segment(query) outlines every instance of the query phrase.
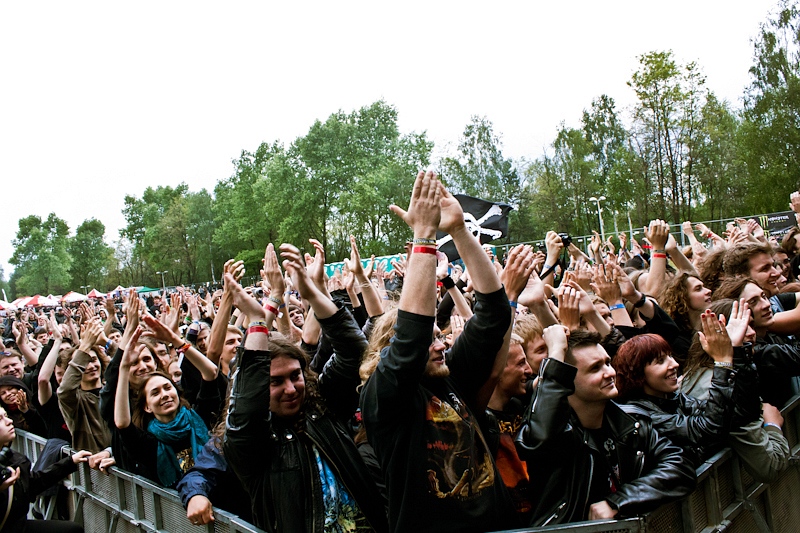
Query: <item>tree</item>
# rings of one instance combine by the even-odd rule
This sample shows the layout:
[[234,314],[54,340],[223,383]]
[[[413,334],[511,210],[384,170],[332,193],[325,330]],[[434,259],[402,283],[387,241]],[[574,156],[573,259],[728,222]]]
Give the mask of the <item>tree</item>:
[[788,196],[800,186],[800,14],[796,2],[784,0],[780,4],[778,12],[761,25],[760,33],[755,40],[754,64],[750,69],[752,80],[745,94],[744,119],[743,127],[745,156],[751,178],[747,202],[751,211],[762,213],[786,209]]
[[[161,284],[155,271],[167,271],[170,284],[189,284],[210,278],[210,246],[213,233],[212,198],[205,190],[195,193],[189,192],[186,184],[182,183],[175,188],[167,187],[147,188],[140,199],[129,195],[125,197],[125,207],[123,212],[129,224],[121,231],[121,235],[133,243],[133,257],[131,264],[140,266],[141,271],[137,273],[140,283]],[[199,270],[201,260],[203,265],[201,276]]]
[[[645,173],[640,180],[642,188],[648,191],[642,199],[646,205],[646,211],[655,211],[652,215],[675,221],[691,218],[693,207],[697,205],[696,179],[693,173],[692,151],[696,145],[699,132],[698,122],[703,101],[705,79],[696,63],[692,62],[680,66],[674,59],[671,51],[646,53],[639,57],[640,67],[628,83],[633,89],[639,99],[634,111],[633,143],[638,155],[646,162],[640,167]],[[655,199],[655,205],[650,204],[651,198]]]
[[749,175],[746,163],[743,157],[741,121],[726,102],[719,101],[714,94],[710,93],[702,110],[702,124],[701,135],[694,153],[695,168],[699,189],[703,199],[702,218],[715,220],[728,216],[747,212],[747,189],[749,185]]
[[472,116],[469,124],[465,127],[455,155],[443,158],[440,164],[443,179],[453,191],[493,201],[498,201],[517,205],[520,193],[520,177],[513,161],[503,157],[501,137],[495,133],[492,122],[486,117]]
[[104,283],[109,270],[109,265],[113,258],[113,250],[105,242],[105,225],[98,220],[92,218],[85,221],[77,228],[75,236],[70,239],[68,249],[69,253],[72,258],[72,263],[69,270],[73,289],[88,285],[100,286]]
[[69,238],[69,228],[65,221],[51,213],[44,222],[39,216],[32,215],[19,220],[16,237],[12,242],[15,250],[9,262],[16,266],[13,279],[16,292],[32,295],[37,293],[46,294],[63,292],[70,282],[69,271],[72,261],[68,250]]

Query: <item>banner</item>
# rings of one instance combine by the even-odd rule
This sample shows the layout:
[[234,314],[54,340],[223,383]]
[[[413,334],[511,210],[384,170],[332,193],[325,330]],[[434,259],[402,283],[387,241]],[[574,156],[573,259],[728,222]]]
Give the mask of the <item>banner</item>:
[[[465,222],[469,231],[479,238],[482,245],[508,235],[508,213],[513,209],[509,204],[495,203],[485,200],[465,195],[458,194],[454,196],[460,203],[464,212]],[[454,261],[460,257],[450,235],[437,232],[437,245],[440,251],[446,254],[450,262]]]

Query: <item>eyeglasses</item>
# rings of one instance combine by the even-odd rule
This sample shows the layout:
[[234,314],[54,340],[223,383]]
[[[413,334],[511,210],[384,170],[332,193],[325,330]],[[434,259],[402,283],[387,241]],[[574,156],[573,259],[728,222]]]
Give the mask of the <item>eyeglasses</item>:
[[434,336],[434,343],[437,341],[447,346],[448,345],[447,340],[447,336],[443,334],[439,334]]

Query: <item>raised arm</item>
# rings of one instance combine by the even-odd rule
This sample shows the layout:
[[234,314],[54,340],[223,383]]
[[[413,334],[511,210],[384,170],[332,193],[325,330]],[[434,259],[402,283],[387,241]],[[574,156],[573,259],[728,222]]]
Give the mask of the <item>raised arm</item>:
[[48,322],[48,327],[53,337],[53,344],[45,359],[40,366],[37,381],[37,388],[39,405],[44,405],[51,399],[53,391],[50,381],[58,358],[61,345],[63,339],[61,331],[58,325],[52,310],[50,318]]
[[649,274],[646,281],[646,287],[643,287],[645,293],[657,296],[662,292],[666,282],[665,276],[667,260],[666,245],[669,235],[669,227],[667,223],[662,220],[652,220],[646,231],[646,236],[653,247],[653,252],[651,256]]
[[[435,278],[436,260],[436,247],[421,244],[414,247],[408,258],[403,289],[398,306],[399,310],[429,317],[434,317],[436,308]],[[408,224],[413,231],[415,241],[422,243],[435,240],[442,215],[442,208],[439,203],[443,201],[441,193],[444,189],[439,182],[435,172],[419,172],[415,182],[409,206],[407,211],[395,205],[390,206],[391,210]],[[490,269],[496,280],[497,276],[489,260],[473,236],[474,245],[486,261],[485,268]],[[448,224],[454,230],[458,228],[457,214],[452,208]],[[465,232],[463,213],[459,207],[461,229]],[[448,204],[459,204],[451,195]],[[452,234],[454,242],[457,236]],[[459,235],[460,240],[464,240],[463,236]]]
[[[379,316],[384,313],[382,298],[379,294],[376,288],[371,282],[361,263],[361,257],[357,246],[355,237],[351,234],[350,238],[351,250],[350,260],[346,262],[350,271],[355,277],[355,282],[360,287],[362,296],[367,313],[369,317]],[[374,255],[372,260],[374,264]]]
[[[210,361],[218,365],[223,350],[227,332],[227,328],[233,308],[233,297],[231,289],[225,285],[221,298],[219,308],[212,323],[211,329],[207,346],[207,356]],[[230,272],[236,281],[240,280],[244,273],[244,265],[242,261],[235,261],[231,258],[223,265],[223,275]]]
[[127,347],[120,363],[114,405],[114,423],[118,429],[124,429],[131,425],[131,409],[129,396],[130,382],[130,369],[136,360],[136,350],[132,348],[136,345],[142,332],[141,327],[137,326],[131,335]]
[[185,342],[183,338],[150,315],[144,315],[143,320],[150,330],[142,333],[143,336],[152,337],[168,345],[179,346],[185,347],[184,353],[187,360],[199,370],[204,381],[212,381],[216,379],[218,368],[216,364],[210,360],[189,343]]

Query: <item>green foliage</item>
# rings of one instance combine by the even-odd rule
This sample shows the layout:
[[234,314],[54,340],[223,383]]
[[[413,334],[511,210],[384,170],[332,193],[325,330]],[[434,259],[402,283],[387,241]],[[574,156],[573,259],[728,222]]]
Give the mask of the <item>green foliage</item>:
[[104,287],[113,257],[113,250],[105,242],[105,227],[103,223],[93,218],[83,222],[76,230],[76,235],[69,240],[68,251],[72,259],[72,263],[69,270],[73,288],[89,285],[93,287]]
[[784,1],[780,4],[778,12],[761,25],[760,33],[755,40],[755,63],[750,69],[752,81],[745,94],[743,141],[747,166],[751,176],[746,203],[750,210],[760,213],[786,209],[789,194],[800,187],[800,78],[800,13],[796,2]]
[[458,145],[457,152],[454,156],[446,157],[440,162],[442,177],[453,192],[458,192],[488,200],[516,205],[520,198],[520,180],[518,172],[512,160],[503,157],[500,135],[495,134],[492,122],[486,117],[472,116],[470,123],[466,126]]
[[154,272],[167,271],[168,275],[166,281],[170,284],[189,284],[210,279],[210,254],[214,227],[212,199],[208,192],[204,190],[196,193],[190,192],[186,184],[181,184],[175,188],[167,187],[147,188],[141,198],[126,196],[123,212],[129,224],[121,231],[122,237],[129,239],[133,245],[131,264],[138,265],[133,277],[135,284],[158,284],[161,280]]
[[9,262],[16,267],[12,278],[16,294],[28,294],[26,295],[57,293],[63,292],[70,282],[69,269],[72,261],[68,251],[69,241],[69,228],[65,221],[50,213],[46,221],[34,215],[19,220],[19,229],[12,243],[16,249]]

